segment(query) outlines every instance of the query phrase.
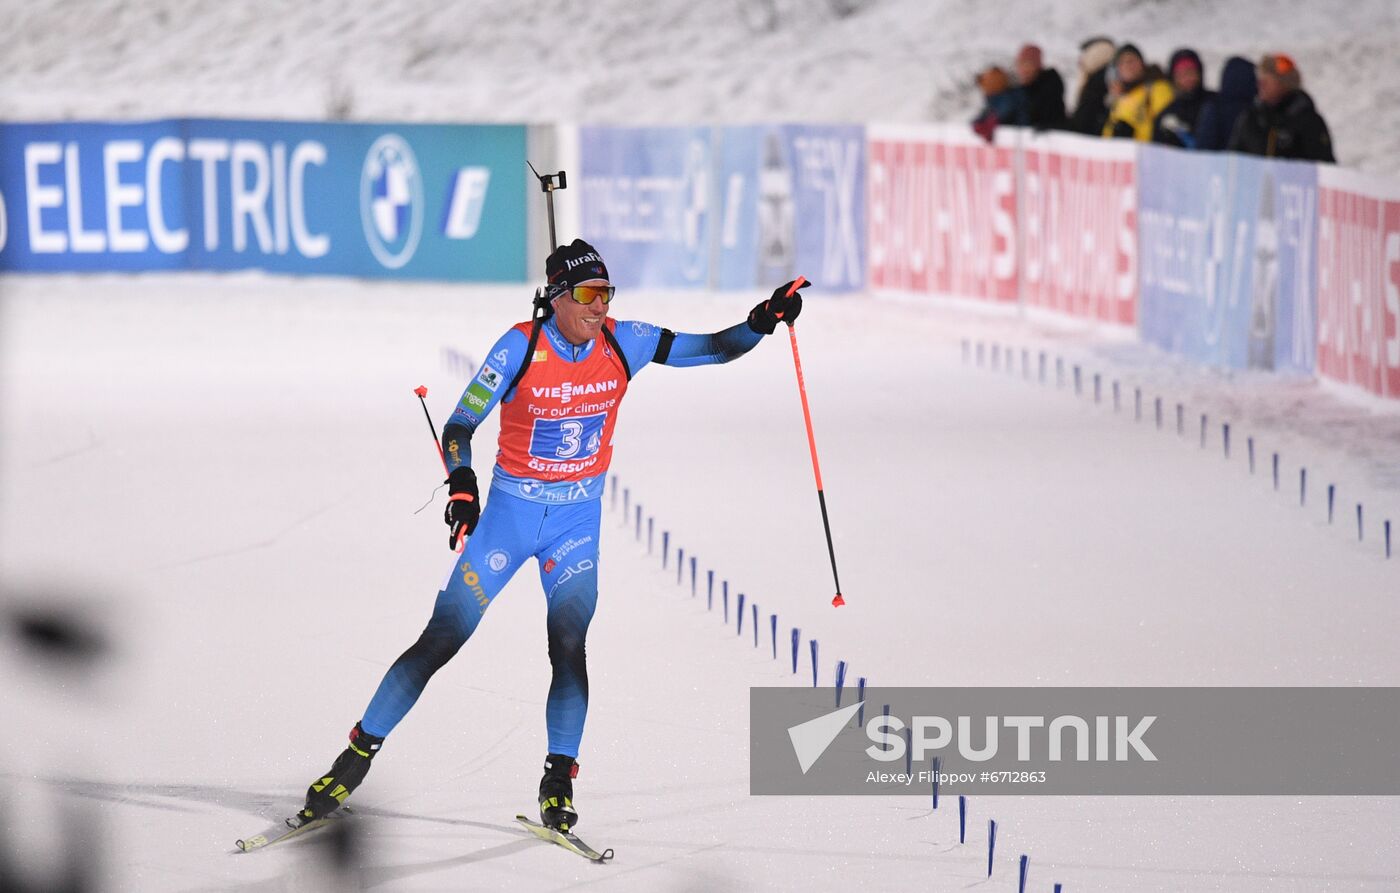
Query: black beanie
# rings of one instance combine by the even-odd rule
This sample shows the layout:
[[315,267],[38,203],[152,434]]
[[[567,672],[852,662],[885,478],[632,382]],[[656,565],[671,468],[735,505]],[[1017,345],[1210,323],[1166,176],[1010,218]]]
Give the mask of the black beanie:
[[608,280],[609,276],[605,264],[596,250],[589,244],[581,239],[576,239],[567,246],[559,246],[546,260],[546,276],[549,284],[569,288],[587,280],[598,279]]

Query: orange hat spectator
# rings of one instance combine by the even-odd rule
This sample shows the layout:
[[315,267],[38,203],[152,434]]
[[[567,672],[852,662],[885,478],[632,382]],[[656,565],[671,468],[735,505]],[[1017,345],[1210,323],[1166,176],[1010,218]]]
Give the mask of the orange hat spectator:
[[1327,162],[1335,162],[1329,129],[1309,95],[1302,90],[1302,73],[1292,58],[1281,53],[1265,54],[1256,67],[1258,91],[1254,104],[1237,122],[1229,144],[1229,149],[1255,155]]

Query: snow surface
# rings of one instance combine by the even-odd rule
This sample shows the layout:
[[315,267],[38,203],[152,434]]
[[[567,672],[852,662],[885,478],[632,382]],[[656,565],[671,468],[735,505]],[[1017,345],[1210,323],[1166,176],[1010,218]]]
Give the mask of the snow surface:
[[[327,872],[314,845],[233,856],[232,842],[285,813],[338,750],[385,668],[422,628],[447,562],[438,503],[414,515],[441,476],[411,388],[425,383],[439,423],[465,381],[446,360],[481,352],[525,307],[528,290],[233,276],[9,277],[0,307],[0,566],[8,605],[71,603],[112,630],[115,657],[89,679],[39,663],[7,629],[0,654],[7,718],[2,836],[35,872],[54,859],[57,829],[75,814],[94,823],[105,888],[126,890],[427,889],[563,889],[587,884],[622,890],[965,889],[984,876],[986,819],[998,819],[998,866],[988,889],[1015,889],[1017,856],[1031,856],[1031,890],[1359,890],[1400,887],[1395,798],[972,797],[968,844],[956,844],[956,808],[915,797],[757,798],[748,796],[747,687],[807,683],[735,631],[648,556],[618,514],[605,514],[600,607],[589,642],[593,696],[577,790],[585,838],[619,851],[607,868],[521,838],[508,819],[530,805],[545,745],[543,601],[532,573],[518,574],[463,652],[435,678],[354,797],[363,852],[343,876]],[[1085,335],[942,305],[814,297],[798,326],[848,607],[834,610],[788,346],[778,337],[724,368],[645,369],[633,384],[618,430],[617,480],[680,545],[757,604],[821,643],[820,680],[829,685],[837,658],[879,685],[1397,685],[1400,563],[1295,502],[1231,459],[1084,396],[961,362],[962,338],[1050,349],[1124,381],[1183,382],[1166,396],[1235,401],[1236,384],[1115,359]],[[615,313],[705,332],[743,317],[755,294],[620,294]],[[1338,455],[1359,480],[1397,458],[1393,439],[1374,456]],[[1393,420],[1313,394],[1364,432]],[[1285,424],[1287,403],[1259,384],[1252,399]],[[1313,442],[1305,425],[1290,432],[1298,449]]]
[[970,3],[957,0],[730,0],[723,2],[596,0],[586,3],[479,0],[426,4],[402,0],[310,0],[298,3],[152,0],[2,0],[0,15],[12,37],[0,59],[0,117],[12,119],[139,118],[176,115],[457,121],[692,124],[767,121],[936,122],[970,120],[980,104],[972,73],[991,63],[1009,64],[1021,42],[1037,41],[1073,89],[1079,43],[1096,34],[1137,42],[1152,61],[1163,63],[1177,46],[1195,47],[1207,64],[1207,86],[1216,86],[1225,58],[1283,51],[1293,55],[1333,132],[1338,159],[1346,166],[1400,177],[1400,82],[1394,53],[1400,42],[1400,5],[1391,0],[1326,3],[1082,0],[1066,3]]

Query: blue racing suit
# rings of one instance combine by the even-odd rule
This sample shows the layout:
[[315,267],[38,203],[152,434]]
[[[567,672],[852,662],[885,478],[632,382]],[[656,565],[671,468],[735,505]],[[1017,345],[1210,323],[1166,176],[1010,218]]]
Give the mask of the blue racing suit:
[[[577,757],[589,701],[584,642],[596,606],[599,527],[606,472],[580,480],[547,482],[509,474],[497,464],[480,521],[438,593],[432,616],[419,638],[387,671],[360,724],[369,735],[387,736],[418,699],[432,674],[449,661],[477,628],[487,607],[528,557],[536,557],[547,604],[547,633],[552,675],[546,710],[549,753]],[[633,377],[651,361],[675,367],[725,363],[751,350],[764,337],[743,323],[709,335],[674,333],[643,322],[617,321],[613,334]],[[528,337],[517,328],[498,339],[444,428],[443,440],[449,471],[471,463],[471,435],[499,401],[511,401],[516,394],[501,384],[514,381],[527,357]],[[576,346],[565,339],[552,318],[544,322],[536,346],[571,364],[584,362],[601,341]]]

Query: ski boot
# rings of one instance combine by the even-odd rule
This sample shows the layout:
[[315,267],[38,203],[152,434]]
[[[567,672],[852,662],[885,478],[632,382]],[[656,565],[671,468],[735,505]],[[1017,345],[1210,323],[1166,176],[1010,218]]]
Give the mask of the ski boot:
[[544,773],[539,789],[541,824],[563,832],[570,832],[578,822],[578,815],[572,804],[572,779],[578,775],[578,765],[573,757],[551,753],[547,755],[544,765]]
[[371,761],[382,745],[384,738],[365,733],[358,722],[351,731],[349,736],[350,744],[337,758],[328,772],[311,784],[307,792],[306,804],[297,816],[303,824],[325,817],[341,806],[351,793],[364,779],[370,767]]

